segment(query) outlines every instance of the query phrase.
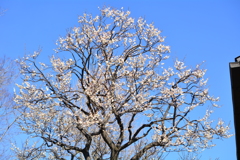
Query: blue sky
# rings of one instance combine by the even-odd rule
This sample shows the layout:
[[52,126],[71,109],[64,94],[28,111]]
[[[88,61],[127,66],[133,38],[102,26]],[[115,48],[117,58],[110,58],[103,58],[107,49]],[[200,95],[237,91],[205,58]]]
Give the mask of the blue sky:
[[[231,124],[231,132],[234,133],[233,115],[229,71],[229,62],[234,61],[234,58],[240,55],[240,1],[222,0],[185,0],[179,1],[175,0],[67,0],[51,0],[50,2],[46,0],[0,0],[0,7],[7,10],[4,15],[0,17],[0,57],[5,55],[14,59],[22,57],[26,54],[29,54],[41,47],[42,51],[41,59],[44,61],[54,53],[53,49],[56,48],[55,43],[59,36],[64,36],[68,28],[78,26],[78,16],[86,12],[95,15],[99,13],[98,7],[109,6],[117,8],[122,8],[131,10],[131,16],[137,18],[141,16],[145,18],[149,23],[154,22],[155,26],[163,31],[162,35],[167,37],[165,43],[171,46],[171,53],[170,61],[176,58],[185,61],[186,65],[193,66],[205,61],[203,67],[208,70],[206,75],[209,79],[210,94],[221,97],[219,104],[223,106],[215,111],[211,119],[221,118],[227,123]],[[222,140],[215,140],[217,146],[202,153],[202,159],[213,159],[219,157],[221,160],[236,159],[235,148],[235,138]]]

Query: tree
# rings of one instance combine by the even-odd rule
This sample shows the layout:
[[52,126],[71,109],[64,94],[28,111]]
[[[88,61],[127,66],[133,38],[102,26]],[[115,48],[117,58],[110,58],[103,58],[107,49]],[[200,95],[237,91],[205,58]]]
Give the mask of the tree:
[[10,91],[9,93],[9,88],[11,84],[16,77],[17,75],[16,68],[16,64],[11,60],[9,58],[3,57],[4,58],[0,58],[0,142],[2,147],[1,148],[0,157],[2,158],[6,158],[7,154],[5,154],[7,149],[3,148],[11,144],[5,142],[9,142],[9,138],[10,134],[9,131],[12,127],[15,122],[16,122],[16,118],[14,114],[14,107],[15,105],[13,99],[13,93],[12,95]]
[[203,77],[206,71],[198,65],[193,69],[187,68],[182,61],[176,60],[173,67],[164,67],[163,62],[169,58],[169,46],[164,45],[164,37],[160,36],[160,31],[151,24],[147,24],[143,18],[134,19],[129,16],[131,12],[109,8],[102,8],[99,16],[94,17],[88,14],[79,17],[79,27],[75,27],[64,37],[59,38],[56,50],[57,54],[52,56],[50,60],[51,64],[37,63],[37,57],[42,52],[38,51],[20,60],[23,83],[18,85],[20,90],[14,101],[18,104],[18,111],[23,115],[18,122],[22,130],[38,140],[38,143],[32,144],[23,152],[19,156],[27,159],[35,156],[36,158],[46,157],[54,159],[63,159],[71,157],[71,159],[102,159],[109,158],[113,160],[124,158],[133,160],[159,158],[162,152],[179,151],[195,151],[212,147],[212,140],[216,138],[229,138],[229,127],[220,119],[216,124],[209,120],[211,111],[207,110],[205,115],[197,120],[191,112],[200,106],[207,105],[218,107],[215,103],[219,99],[210,96],[206,85],[207,81]]

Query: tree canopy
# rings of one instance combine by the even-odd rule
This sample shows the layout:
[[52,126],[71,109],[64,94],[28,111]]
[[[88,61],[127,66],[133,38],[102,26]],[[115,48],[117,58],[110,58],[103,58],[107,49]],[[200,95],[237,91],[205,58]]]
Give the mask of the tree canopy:
[[96,16],[85,14],[79,17],[79,27],[72,28],[65,37],[60,37],[57,43],[56,53],[50,59],[50,64],[38,62],[37,57],[42,52],[38,51],[19,60],[23,83],[18,85],[19,91],[16,95],[15,101],[18,105],[17,109],[22,115],[18,123],[23,131],[33,137],[38,139],[37,143],[30,146],[23,152],[16,149],[20,158],[27,159],[48,157],[50,159],[65,159],[71,157],[71,159],[103,159],[108,158],[112,160],[121,159],[149,159],[160,156],[162,152],[177,151],[197,151],[214,146],[212,140],[216,138],[227,138],[231,135],[228,132],[229,128],[221,119],[215,124],[209,119],[212,111],[208,109],[202,118],[190,116],[193,110],[204,105],[219,107],[216,103],[219,99],[209,95],[207,84],[207,79],[202,78],[206,71],[199,64],[194,68],[188,68],[182,61],[176,60],[172,67],[165,67],[164,63],[169,57],[170,47],[164,44],[164,38],[153,23],[148,24],[144,18],[133,19],[130,15],[130,11],[107,8],[100,8],[100,15]]

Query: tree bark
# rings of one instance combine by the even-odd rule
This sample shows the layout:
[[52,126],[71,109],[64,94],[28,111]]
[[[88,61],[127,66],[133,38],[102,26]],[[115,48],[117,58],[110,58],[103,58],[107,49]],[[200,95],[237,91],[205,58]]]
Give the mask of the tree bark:
[[112,150],[111,153],[111,155],[110,160],[118,160],[119,152],[119,151]]
[[91,159],[90,155],[88,151],[84,151],[81,153],[83,153],[85,160],[91,160]]

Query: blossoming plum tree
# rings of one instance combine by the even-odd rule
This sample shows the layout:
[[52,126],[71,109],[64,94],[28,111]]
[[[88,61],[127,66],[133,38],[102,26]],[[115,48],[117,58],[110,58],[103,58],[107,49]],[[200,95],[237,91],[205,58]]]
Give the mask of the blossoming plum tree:
[[215,103],[219,99],[208,95],[207,81],[203,77],[206,71],[198,66],[194,69],[188,69],[183,62],[177,60],[172,68],[164,67],[164,62],[169,58],[168,54],[170,50],[169,46],[164,45],[164,37],[160,36],[160,31],[151,24],[147,24],[143,18],[134,19],[129,16],[131,12],[109,8],[102,8],[99,16],[94,17],[88,14],[79,17],[79,27],[74,27],[65,37],[61,37],[57,43],[58,47],[56,50],[57,54],[53,55],[50,60],[51,64],[40,63],[36,61],[40,51],[19,61],[21,65],[21,73],[24,80],[22,84],[16,85],[20,88],[15,100],[22,115],[18,122],[22,130],[32,136],[41,140],[34,145],[29,147],[25,152],[21,152],[21,157],[46,157],[54,159],[63,159],[69,157],[73,159],[101,159],[108,158],[112,160],[121,159],[149,159],[153,157],[159,157],[162,151],[196,151],[213,146],[212,140],[216,138],[226,138],[230,136],[228,132],[229,126],[225,125],[221,119],[215,125],[209,119],[211,111],[207,110],[205,115],[198,119],[190,115],[194,109],[205,104],[217,107]]

